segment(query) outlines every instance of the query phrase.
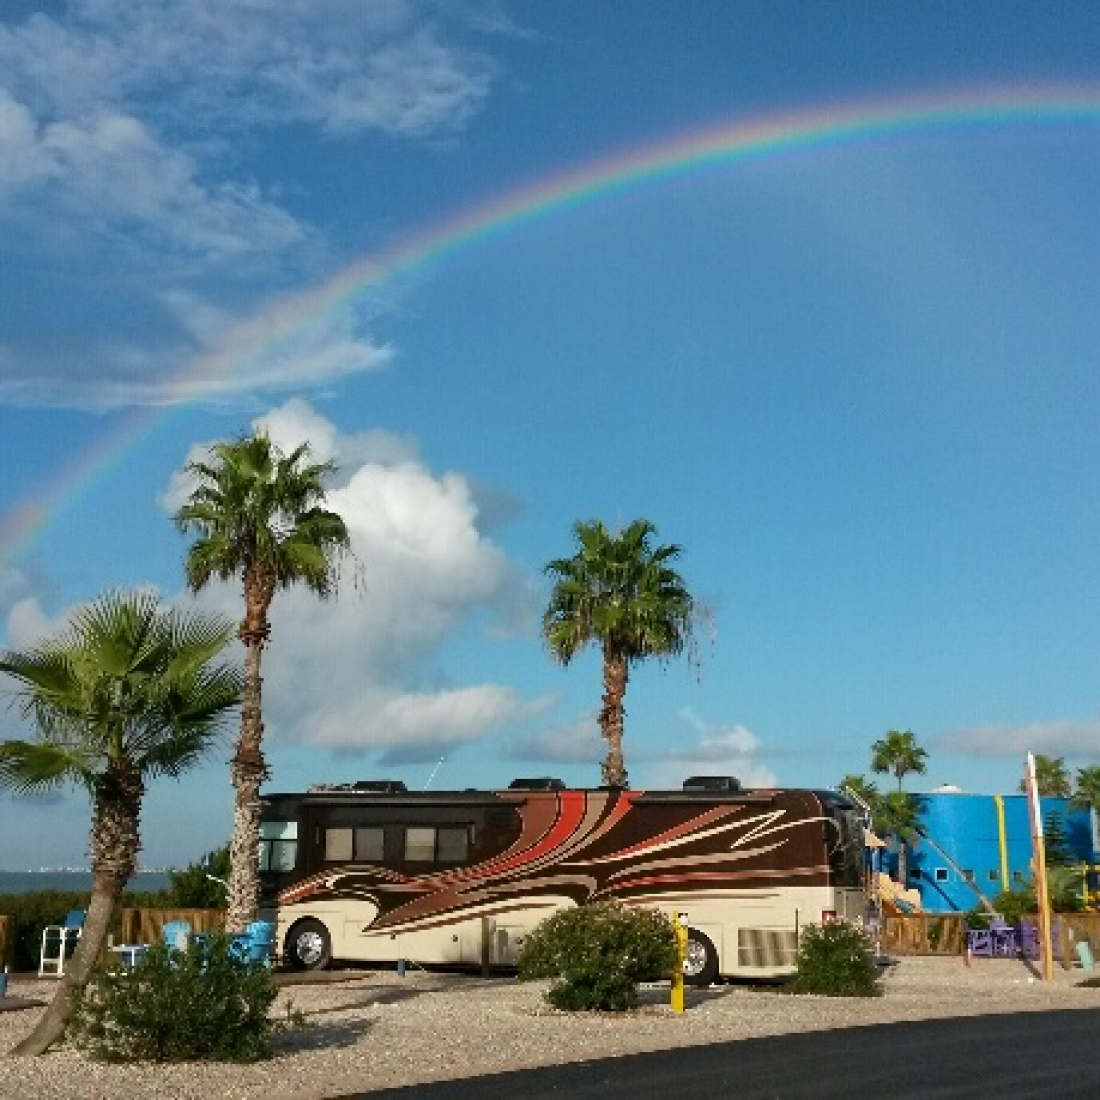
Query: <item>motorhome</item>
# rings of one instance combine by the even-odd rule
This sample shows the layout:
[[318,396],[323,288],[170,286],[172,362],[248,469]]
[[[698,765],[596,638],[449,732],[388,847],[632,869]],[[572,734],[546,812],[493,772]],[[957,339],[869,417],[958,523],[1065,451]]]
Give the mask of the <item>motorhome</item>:
[[742,789],[733,777],[693,777],[680,790],[570,789],[552,778],[520,779],[501,791],[411,792],[396,780],[315,786],[304,792],[263,795],[260,848],[262,905],[274,910],[281,953],[294,967],[321,969],[333,962],[413,962],[421,965],[510,966],[532,927],[561,907],[611,900],[682,915],[690,930],[685,979],[703,986],[721,976],[771,978],[794,973],[800,929],[809,923],[864,916],[862,829],[857,809],[836,792],[786,789]]

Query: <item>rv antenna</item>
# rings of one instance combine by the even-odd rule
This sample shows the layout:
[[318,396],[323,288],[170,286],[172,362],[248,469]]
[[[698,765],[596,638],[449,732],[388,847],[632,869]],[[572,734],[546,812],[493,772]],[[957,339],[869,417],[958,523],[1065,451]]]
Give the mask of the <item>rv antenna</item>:
[[445,758],[441,756],[439,760],[433,769],[426,782],[423,789],[426,791],[433,781]]

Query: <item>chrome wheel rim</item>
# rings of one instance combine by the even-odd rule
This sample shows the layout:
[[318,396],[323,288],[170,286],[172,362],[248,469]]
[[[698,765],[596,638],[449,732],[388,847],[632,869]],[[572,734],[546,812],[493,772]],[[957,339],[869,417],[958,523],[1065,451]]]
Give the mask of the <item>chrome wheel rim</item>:
[[694,977],[700,974],[705,968],[707,961],[707,954],[704,945],[695,939],[689,939],[683,965],[684,976]]
[[297,937],[296,948],[296,955],[301,962],[306,965],[312,965],[316,963],[324,956],[324,940],[320,933],[313,931],[306,931]]

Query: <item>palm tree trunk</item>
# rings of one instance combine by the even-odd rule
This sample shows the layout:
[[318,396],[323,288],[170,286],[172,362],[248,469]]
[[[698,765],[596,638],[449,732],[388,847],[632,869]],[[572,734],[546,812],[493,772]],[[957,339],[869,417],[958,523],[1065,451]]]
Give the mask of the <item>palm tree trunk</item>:
[[603,679],[604,686],[603,703],[599,716],[601,734],[607,743],[607,753],[601,767],[602,781],[605,786],[627,788],[628,780],[622,748],[624,725],[624,708],[623,703],[628,680],[628,662],[622,655],[604,650]]
[[123,764],[109,770],[104,787],[95,798],[91,836],[91,854],[93,870],[92,892],[82,933],[53,998],[33,1031],[10,1051],[11,1056],[40,1055],[62,1038],[74,995],[86,987],[91,973],[106,945],[117,900],[136,867],[137,854],[140,848],[139,818],[143,789],[142,776]]
[[902,889],[908,889],[908,846],[906,842],[902,837],[897,836],[898,850],[898,882]]
[[258,864],[260,809],[260,787],[269,774],[262,751],[263,728],[261,663],[263,646],[269,634],[265,605],[261,593],[258,607],[252,602],[254,594],[246,581],[247,616],[238,633],[247,648],[242,696],[241,728],[236,750],[231,766],[231,782],[235,792],[233,830],[230,846],[230,869],[227,894],[227,931],[241,934],[256,917],[259,889]]
[[9,1051],[12,1056],[40,1055],[61,1039],[74,994],[86,986],[91,972],[106,943],[117,897],[121,890],[121,884],[113,886],[105,882],[106,876],[95,875],[93,879],[93,887],[85,924],[74,954],[49,1005],[32,1032]]

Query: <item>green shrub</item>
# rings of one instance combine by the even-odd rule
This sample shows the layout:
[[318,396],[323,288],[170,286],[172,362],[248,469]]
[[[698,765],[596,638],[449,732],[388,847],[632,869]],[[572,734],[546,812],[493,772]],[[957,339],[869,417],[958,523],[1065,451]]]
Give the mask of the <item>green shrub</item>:
[[787,987],[790,992],[836,996],[867,997],[880,995],[882,991],[872,943],[862,928],[844,921],[837,920],[822,925],[810,924],[802,930],[797,959],[797,975]]
[[223,883],[228,879],[230,868],[229,849],[227,845],[217,850],[206,854],[196,863],[190,864],[184,869],[171,871],[171,888],[168,894],[171,908],[196,908],[225,909],[227,904],[227,889]]
[[278,993],[270,970],[259,963],[237,961],[228,954],[229,936],[212,934],[202,946],[193,941],[186,951],[155,944],[136,967],[127,971],[114,962],[95,970],[85,990],[76,997],[66,1026],[66,1038],[96,1059],[109,1062],[202,1060],[252,1062],[267,1055],[277,1024],[268,1014]]
[[1015,925],[1025,916],[1037,912],[1037,902],[1033,887],[1029,885],[1023,888],[1003,891],[993,899],[993,907],[1003,918],[1007,923]]
[[989,912],[979,909],[974,909],[964,913],[964,920],[968,930],[987,930],[990,926],[993,918]]
[[623,1011],[637,1006],[637,983],[670,978],[677,961],[677,945],[670,921],[660,913],[607,902],[562,910],[540,923],[524,942],[517,959],[520,980],[549,979],[553,982],[546,996],[552,1006],[565,1010]]

